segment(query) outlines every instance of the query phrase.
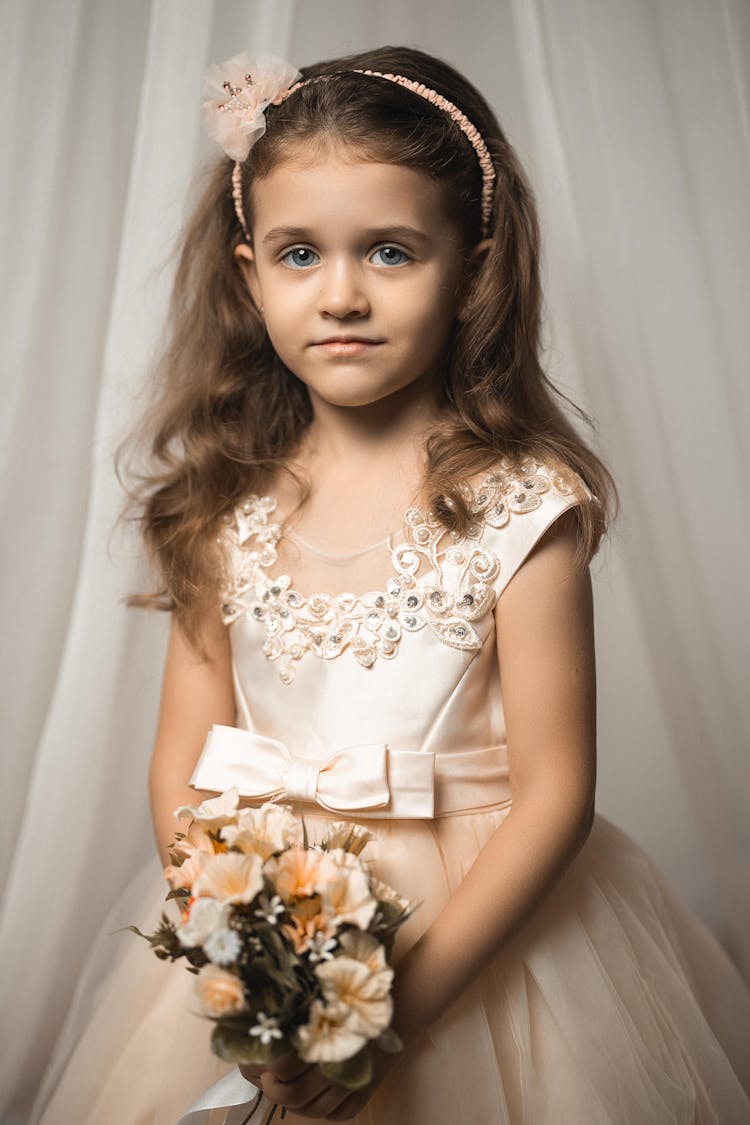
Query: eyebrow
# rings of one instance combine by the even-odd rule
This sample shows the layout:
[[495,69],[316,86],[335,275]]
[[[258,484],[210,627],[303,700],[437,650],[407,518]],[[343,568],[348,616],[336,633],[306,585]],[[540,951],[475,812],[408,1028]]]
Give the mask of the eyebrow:
[[[393,224],[375,228],[369,228],[363,232],[366,237],[375,239],[396,238],[414,239],[424,242],[429,242],[429,236],[424,232],[412,226],[401,224]],[[314,233],[311,229],[302,227],[283,226],[270,229],[261,242],[265,244],[283,239],[315,241]]]

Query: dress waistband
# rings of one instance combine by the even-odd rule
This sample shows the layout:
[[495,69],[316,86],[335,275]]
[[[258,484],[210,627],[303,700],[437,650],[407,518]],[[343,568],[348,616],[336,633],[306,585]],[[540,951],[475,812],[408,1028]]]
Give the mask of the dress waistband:
[[491,747],[446,753],[396,750],[384,743],[349,746],[318,760],[293,754],[282,742],[241,728],[213,725],[189,783],[195,788],[218,792],[237,787],[241,796],[258,801],[279,800],[295,804],[312,805],[343,816],[397,819],[425,819],[511,803],[511,794],[504,747]]

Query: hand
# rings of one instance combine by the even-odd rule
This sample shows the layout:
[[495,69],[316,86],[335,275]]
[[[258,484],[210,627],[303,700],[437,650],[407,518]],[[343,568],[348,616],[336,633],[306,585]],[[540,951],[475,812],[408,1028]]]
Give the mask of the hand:
[[275,1061],[272,1068],[255,1065],[239,1065],[240,1071],[245,1078],[259,1086],[269,1099],[279,1105],[294,1110],[298,1116],[344,1122],[356,1116],[367,1103],[376,1088],[388,1072],[398,1061],[400,1056],[386,1054],[371,1046],[373,1061],[373,1078],[368,1085],[356,1090],[332,1082],[323,1076],[316,1065],[306,1063],[295,1055],[288,1055]]

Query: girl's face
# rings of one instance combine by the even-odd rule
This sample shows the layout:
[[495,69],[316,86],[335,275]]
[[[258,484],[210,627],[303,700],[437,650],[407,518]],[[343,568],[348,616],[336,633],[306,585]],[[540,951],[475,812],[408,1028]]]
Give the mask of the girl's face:
[[262,312],[272,345],[285,365],[308,386],[312,399],[344,407],[367,406],[409,386],[427,391],[440,379],[445,346],[459,308],[466,267],[459,234],[444,216],[440,187],[422,172],[399,165],[347,160],[333,153],[313,162],[298,155],[286,161],[252,186],[252,247],[240,247],[251,295]]

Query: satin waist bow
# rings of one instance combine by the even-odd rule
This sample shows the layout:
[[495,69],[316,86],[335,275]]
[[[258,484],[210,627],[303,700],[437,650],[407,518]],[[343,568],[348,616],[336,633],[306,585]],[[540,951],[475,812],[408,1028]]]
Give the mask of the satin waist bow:
[[220,792],[236,786],[241,796],[256,800],[272,801],[281,800],[314,803],[331,812],[390,818],[432,818],[434,814],[434,753],[392,750],[385,744],[369,744],[350,746],[334,752],[324,759],[312,759],[295,755],[280,741],[243,729],[215,724],[210,731],[190,783],[193,787]]

